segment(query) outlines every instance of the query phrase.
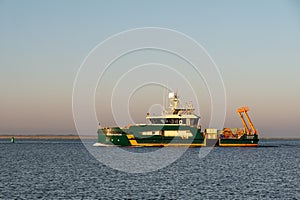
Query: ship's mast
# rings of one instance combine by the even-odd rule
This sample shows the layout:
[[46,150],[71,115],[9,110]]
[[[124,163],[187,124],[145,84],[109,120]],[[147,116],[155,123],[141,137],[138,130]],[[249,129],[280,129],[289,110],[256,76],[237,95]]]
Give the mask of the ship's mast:
[[174,114],[175,110],[178,109],[179,105],[179,99],[177,93],[171,92],[173,93],[169,93],[170,104],[170,108],[171,114]]

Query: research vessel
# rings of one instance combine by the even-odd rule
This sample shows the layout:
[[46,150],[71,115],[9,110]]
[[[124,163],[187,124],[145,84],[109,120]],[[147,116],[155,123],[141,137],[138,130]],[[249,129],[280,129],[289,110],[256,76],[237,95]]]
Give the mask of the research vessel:
[[[120,146],[143,147],[153,147],[176,146],[202,147],[207,146],[220,146],[224,147],[231,146],[257,146],[259,141],[257,132],[247,113],[250,110],[246,107],[240,108],[238,111],[244,125],[244,129],[234,129],[224,128],[223,130],[219,130],[212,128],[208,128],[201,132],[200,116],[196,115],[192,104],[188,104],[184,107],[182,107],[177,93],[171,92],[169,95],[170,107],[161,114],[162,115],[157,116],[147,113],[146,118],[148,123],[142,124],[127,125],[126,127],[102,127],[99,123],[98,134],[98,139],[94,146]],[[247,118],[251,128],[250,129],[245,120],[244,114]]]

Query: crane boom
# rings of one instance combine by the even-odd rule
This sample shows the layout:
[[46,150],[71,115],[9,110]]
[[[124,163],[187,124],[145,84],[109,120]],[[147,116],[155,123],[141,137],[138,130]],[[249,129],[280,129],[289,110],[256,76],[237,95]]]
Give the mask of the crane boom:
[[245,112],[246,117],[249,123],[252,130],[253,130],[254,134],[257,134],[257,131],[252,122],[247,112]]
[[[241,107],[237,109],[237,111],[247,132],[250,136],[252,133],[253,132],[256,136],[258,133],[251,120],[247,112],[249,111],[249,108],[247,107]],[[251,130],[248,126],[244,118],[243,114],[245,115],[249,124],[251,128]]]
[[238,113],[241,119],[244,126],[244,128],[245,128],[247,133],[250,133],[251,131],[248,126],[243,116],[239,111]]

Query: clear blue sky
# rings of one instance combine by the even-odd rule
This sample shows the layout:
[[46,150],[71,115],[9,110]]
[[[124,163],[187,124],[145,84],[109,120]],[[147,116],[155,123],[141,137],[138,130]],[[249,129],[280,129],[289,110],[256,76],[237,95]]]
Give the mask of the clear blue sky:
[[300,77],[300,3],[296,1],[261,0],[245,1],[179,1],[174,0],[158,1],[18,1],[0,1],[0,113],[0,133],[75,133],[72,115],[72,86],[77,71],[84,58],[93,47],[108,37],[121,31],[133,28],[150,26],[170,28],[184,33],[192,37],[205,47],[220,69],[226,87],[227,101],[227,115],[226,126],[242,126],[234,110],[241,105],[249,105],[252,110],[251,115],[262,136],[271,137],[299,137],[300,123]]

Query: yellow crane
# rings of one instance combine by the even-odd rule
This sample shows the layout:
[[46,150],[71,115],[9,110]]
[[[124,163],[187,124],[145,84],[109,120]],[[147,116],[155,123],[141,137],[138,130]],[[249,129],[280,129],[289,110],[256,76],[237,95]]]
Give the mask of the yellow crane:
[[[259,134],[258,133],[251,120],[247,112],[249,111],[249,108],[247,107],[241,107],[237,109],[237,111],[241,119],[247,133],[247,134],[252,135],[252,133],[255,135]],[[245,115],[249,124],[251,128],[249,128],[248,124],[247,124],[245,119],[244,116]]]

